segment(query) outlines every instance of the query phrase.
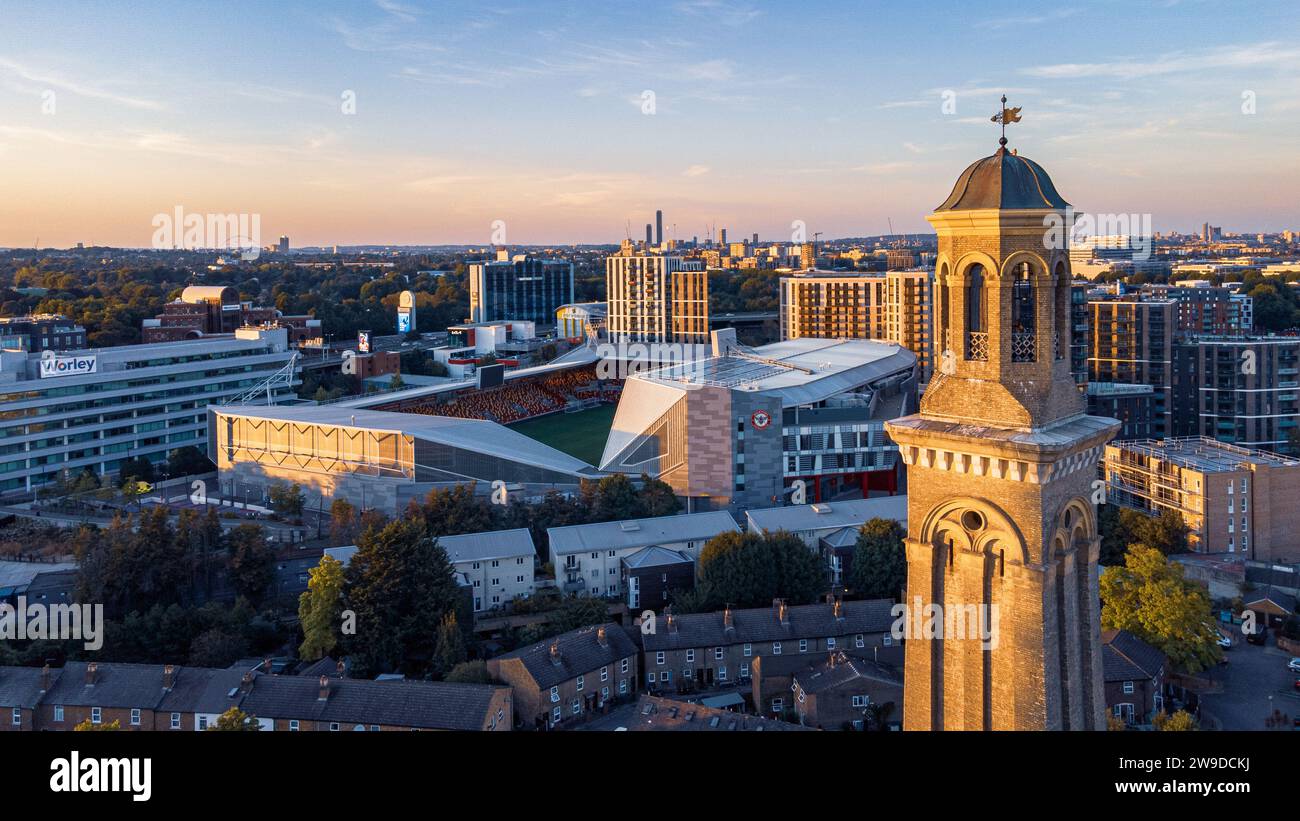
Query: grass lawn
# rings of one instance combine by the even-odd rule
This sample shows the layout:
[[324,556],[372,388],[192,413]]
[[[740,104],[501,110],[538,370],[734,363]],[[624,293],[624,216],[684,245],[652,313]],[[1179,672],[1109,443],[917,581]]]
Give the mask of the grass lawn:
[[609,404],[574,413],[558,413],[537,419],[517,423],[509,426],[514,430],[584,461],[594,466],[598,465],[615,415],[616,405]]

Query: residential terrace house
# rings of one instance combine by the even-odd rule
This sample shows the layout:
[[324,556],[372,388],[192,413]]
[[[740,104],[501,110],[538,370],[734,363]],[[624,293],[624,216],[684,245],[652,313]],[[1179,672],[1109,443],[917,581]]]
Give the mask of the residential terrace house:
[[728,608],[721,612],[675,615],[669,613],[656,618],[653,631],[642,635],[646,684],[649,691],[676,692],[748,682],[754,659],[761,656],[803,655],[810,659],[838,649],[862,650],[891,643],[891,600],[840,601],[790,607],[778,598],[770,608],[734,610]]
[[565,722],[577,720],[594,711],[604,709],[613,699],[635,694],[638,671],[638,647],[618,624],[608,623],[597,627],[582,628],[489,660],[486,665],[494,679],[511,685],[514,689],[516,715],[524,726],[552,728]]
[[1111,629],[1102,632],[1102,655],[1106,702],[1113,715],[1122,719],[1129,724],[1145,724],[1150,722],[1156,711],[1163,708],[1163,691],[1167,661],[1164,654],[1127,631]]

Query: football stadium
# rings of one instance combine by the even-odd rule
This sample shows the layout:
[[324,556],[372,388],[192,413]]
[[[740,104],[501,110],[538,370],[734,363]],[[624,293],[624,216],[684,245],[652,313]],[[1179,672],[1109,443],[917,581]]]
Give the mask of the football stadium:
[[688,358],[649,368],[617,358],[637,357],[638,350],[611,352],[603,346],[576,349],[550,364],[506,372],[499,385],[481,388],[478,379],[452,380],[318,406],[222,407],[210,409],[210,454],[220,473],[221,492],[232,499],[265,500],[273,483],[295,481],[315,498],[328,500],[338,495],[394,513],[435,487],[471,483],[482,493],[502,486],[524,498],[538,498],[550,490],[573,491],[581,481],[616,472],[662,478],[698,509],[770,505],[793,493],[798,501],[896,491],[896,450],[884,435],[883,422],[914,411],[916,404],[916,356],[899,346],[880,342],[802,339],[753,348],[738,345],[732,330],[715,332],[712,346],[692,346]]

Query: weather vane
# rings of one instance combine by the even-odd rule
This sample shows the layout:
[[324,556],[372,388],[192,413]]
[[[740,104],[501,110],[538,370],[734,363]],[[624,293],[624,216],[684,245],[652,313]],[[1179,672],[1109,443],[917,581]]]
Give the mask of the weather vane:
[[1000,112],[991,117],[991,122],[1000,123],[1002,127],[1002,133],[999,141],[999,145],[1005,147],[1008,141],[1005,135],[1005,128],[1007,124],[1021,122],[1020,112],[1022,107],[1017,107],[1008,109],[1006,106],[1007,98],[1004,94],[1001,98],[1002,108]]

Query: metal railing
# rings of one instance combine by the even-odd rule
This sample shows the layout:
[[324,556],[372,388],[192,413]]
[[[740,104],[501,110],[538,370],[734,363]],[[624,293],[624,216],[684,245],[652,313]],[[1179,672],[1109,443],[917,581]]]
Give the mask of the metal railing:
[[988,339],[988,334],[985,332],[968,332],[967,359],[974,361],[987,361],[989,348]]

